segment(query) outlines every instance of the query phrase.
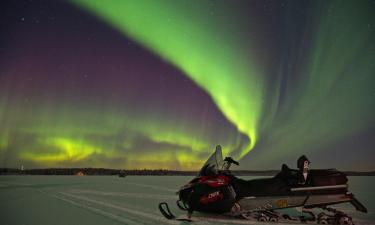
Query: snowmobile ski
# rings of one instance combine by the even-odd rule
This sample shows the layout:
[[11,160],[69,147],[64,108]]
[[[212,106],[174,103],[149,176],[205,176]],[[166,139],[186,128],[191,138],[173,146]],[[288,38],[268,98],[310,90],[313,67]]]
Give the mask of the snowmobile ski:
[[192,220],[188,218],[178,218],[171,212],[167,203],[165,202],[161,202],[163,203],[159,203],[159,209],[163,216],[168,219],[170,220],[174,220],[183,221],[192,222]]

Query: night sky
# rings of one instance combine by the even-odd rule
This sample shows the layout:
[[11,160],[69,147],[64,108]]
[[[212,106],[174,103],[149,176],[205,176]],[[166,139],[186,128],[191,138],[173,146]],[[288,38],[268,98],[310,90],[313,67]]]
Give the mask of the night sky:
[[85,167],[169,169],[198,169],[218,143],[222,145],[224,154],[240,160],[240,169],[278,169],[283,162],[294,168],[299,155],[305,154],[312,162],[312,168],[335,168],[347,170],[375,170],[375,0],[320,1],[246,0],[242,1],[138,0],[118,1],[114,0],[26,1],[0,1],[0,167],[33,168],[58,167]]

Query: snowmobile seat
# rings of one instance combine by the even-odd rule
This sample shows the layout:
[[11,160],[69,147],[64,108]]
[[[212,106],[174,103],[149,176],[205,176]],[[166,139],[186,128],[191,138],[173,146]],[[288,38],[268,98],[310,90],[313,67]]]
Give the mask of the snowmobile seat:
[[[271,178],[256,179],[247,181],[238,178],[232,177],[232,184],[237,194],[237,198],[240,198],[254,196],[256,197],[261,196],[270,196],[289,195],[291,188],[297,187],[316,186],[324,186],[346,184],[347,182],[347,178],[345,174],[334,169],[310,170],[307,182],[301,185],[299,182],[301,178],[302,174],[299,170],[290,169],[287,165],[283,164],[280,172]],[[317,191],[320,193],[333,193],[345,191],[346,190],[339,190]],[[303,195],[303,192],[298,193]]]
[[289,193],[290,187],[286,182],[279,178],[274,177],[272,178],[267,178],[250,180],[248,181],[237,178],[233,181],[233,187],[238,195],[237,198],[240,198],[254,196],[269,196],[286,195]]
[[285,182],[290,186],[297,186],[302,175],[299,170],[290,169],[286,164],[283,164],[281,170],[281,171],[274,177],[282,180]]
[[320,186],[337,185],[346,184],[348,180],[346,175],[343,173],[334,169],[318,169],[314,170],[310,170],[310,175],[311,182],[313,186]]

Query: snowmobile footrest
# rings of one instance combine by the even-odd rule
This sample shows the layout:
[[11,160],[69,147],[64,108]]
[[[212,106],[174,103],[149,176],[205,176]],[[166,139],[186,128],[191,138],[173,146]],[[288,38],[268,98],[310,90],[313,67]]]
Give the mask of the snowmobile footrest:
[[350,202],[357,210],[362,212],[367,213],[367,208],[354,197],[353,198]]
[[159,209],[163,216],[168,219],[174,219],[176,218],[172,213],[169,208],[168,204],[165,202],[161,202],[163,203],[159,203]]

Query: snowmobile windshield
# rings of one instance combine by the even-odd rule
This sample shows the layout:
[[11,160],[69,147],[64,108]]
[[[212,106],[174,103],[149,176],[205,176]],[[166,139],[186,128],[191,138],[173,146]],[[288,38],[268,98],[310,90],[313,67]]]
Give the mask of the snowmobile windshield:
[[217,175],[219,170],[221,170],[223,167],[224,163],[222,155],[222,151],[221,146],[217,146],[215,151],[208,159],[201,169],[199,173],[199,176],[210,176]]

